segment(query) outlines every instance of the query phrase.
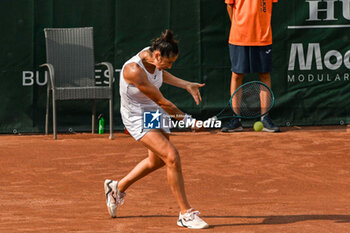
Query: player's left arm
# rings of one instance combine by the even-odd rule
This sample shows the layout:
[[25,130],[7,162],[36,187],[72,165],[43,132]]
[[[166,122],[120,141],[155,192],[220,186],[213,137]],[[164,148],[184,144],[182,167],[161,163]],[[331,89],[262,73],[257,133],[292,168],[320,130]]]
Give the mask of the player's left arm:
[[173,86],[175,86],[186,90],[191,94],[195,101],[197,105],[202,101],[201,95],[199,89],[200,88],[204,86],[206,84],[203,84],[192,82],[187,81],[176,77],[168,72],[164,70],[163,73],[163,82]]

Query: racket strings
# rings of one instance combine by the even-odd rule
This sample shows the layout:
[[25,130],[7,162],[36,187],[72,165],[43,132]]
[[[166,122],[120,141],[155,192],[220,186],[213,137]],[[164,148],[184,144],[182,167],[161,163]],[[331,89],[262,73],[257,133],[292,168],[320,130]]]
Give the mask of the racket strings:
[[253,118],[258,117],[267,113],[271,108],[273,103],[272,99],[272,95],[268,88],[261,84],[257,83],[253,83],[250,85],[246,85],[239,88],[233,96],[231,100],[232,109],[236,115],[243,117]]

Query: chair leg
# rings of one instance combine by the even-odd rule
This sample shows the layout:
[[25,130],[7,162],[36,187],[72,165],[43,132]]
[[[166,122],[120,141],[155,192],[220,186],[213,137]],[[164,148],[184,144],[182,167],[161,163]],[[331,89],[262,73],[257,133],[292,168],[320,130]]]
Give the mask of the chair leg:
[[112,139],[110,140],[114,139],[113,130],[113,98],[112,100],[113,96],[109,101],[109,111],[110,117],[109,115],[110,119],[110,134],[109,139]]
[[49,119],[49,105],[50,93],[50,89],[48,86],[47,91],[47,98],[46,109],[45,124],[45,135],[48,135]]
[[95,132],[95,128],[96,116],[96,101],[94,100],[92,100],[92,134],[96,133]]
[[56,101],[54,92],[53,92],[52,96],[52,100],[53,116],[53,139],[57,139],[57,131],[56,116]]

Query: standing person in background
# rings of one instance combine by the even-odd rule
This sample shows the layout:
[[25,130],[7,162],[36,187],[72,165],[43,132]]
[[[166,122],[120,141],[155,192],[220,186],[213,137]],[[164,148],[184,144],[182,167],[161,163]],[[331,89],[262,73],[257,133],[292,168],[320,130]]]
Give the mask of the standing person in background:
[[[244,74],[249,73],[258,73],[260,81],[271,87],[271,80],[270,73],[272,69],[272,40],[271,19],[273,2],[277,2],[279,0],[225,0],[227,7],[227,11],[231,21],[231,24],[229,40],[229,49],[231,64],[231,71],[232,71],[230,91],[232,95],[237,88],[242,84]],[[222,127],[222,132],[238,132],[243,131],[241,120],[236,118],[233,118]],[[279,127],[274,124],[269,115],[265,115],[260,119],[264,126],[263,131],[270,132],[278,132],[280,131]],[[234,110],[235,108],[235,103],[232,103]]]

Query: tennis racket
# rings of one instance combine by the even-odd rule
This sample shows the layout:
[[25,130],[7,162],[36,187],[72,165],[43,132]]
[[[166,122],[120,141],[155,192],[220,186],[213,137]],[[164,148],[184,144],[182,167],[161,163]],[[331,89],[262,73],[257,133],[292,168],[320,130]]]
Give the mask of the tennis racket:
[[266,84],[259,81],[252,81],[244,84],[239,87],[232,95],[226,106],[215,116],[210,119],[217,120],[234,117],[237,118],[250,119],[259,118],[264,115],[265,115],[270,111],[274,104],[274,96],[272,91]]

